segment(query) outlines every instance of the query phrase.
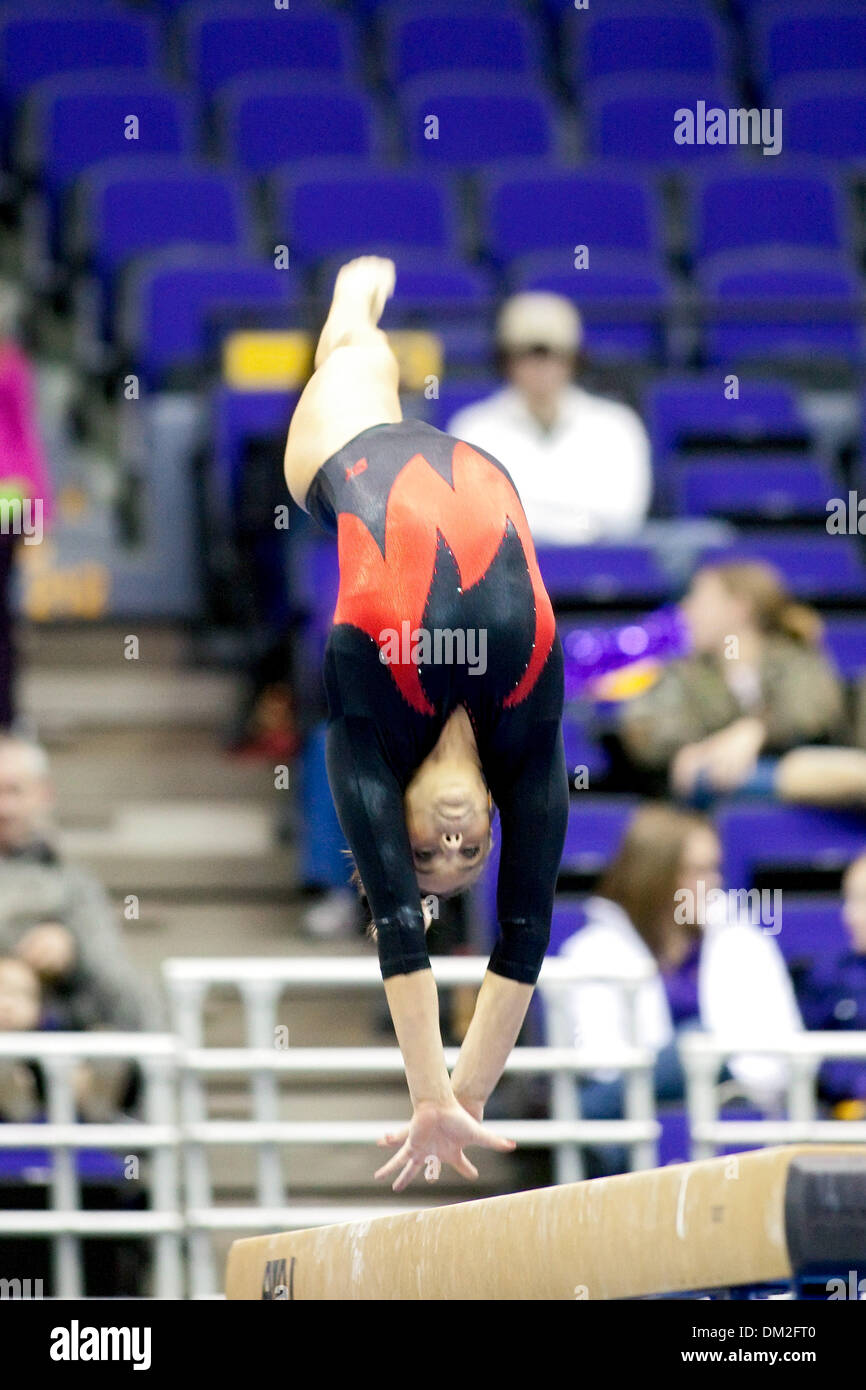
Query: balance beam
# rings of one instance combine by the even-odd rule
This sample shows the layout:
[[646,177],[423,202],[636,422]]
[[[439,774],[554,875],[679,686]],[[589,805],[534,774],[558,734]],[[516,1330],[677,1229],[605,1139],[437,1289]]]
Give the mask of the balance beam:
[[530,1300],[619,1299],[789,1281],[806,1269],[854,1269],[866,1267],[866,1146],[782,1146],[778,1147],[339,1225],[235,1241],[228,1257],[226,1291],[229,1300]]

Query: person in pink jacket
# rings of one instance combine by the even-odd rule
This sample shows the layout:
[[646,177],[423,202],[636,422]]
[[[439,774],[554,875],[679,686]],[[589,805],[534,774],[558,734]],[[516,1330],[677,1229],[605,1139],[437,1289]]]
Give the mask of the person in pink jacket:
[[15,653],[10,596],[13,561],[19,544],[40,544],[52,510],[51,488],[38,423],[35,376],[32,364],[15,337],[19,306],[18,294],[12,286],[0,282],[0,728],[8,728],[14,720],[14,687]]

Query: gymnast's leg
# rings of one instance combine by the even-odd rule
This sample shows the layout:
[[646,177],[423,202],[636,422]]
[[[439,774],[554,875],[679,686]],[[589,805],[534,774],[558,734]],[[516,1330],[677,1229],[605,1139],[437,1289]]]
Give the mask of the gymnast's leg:
[[293,499],[303,507],[312,480],[321,465],[360,432],[374,426],[403,420],[398,391],[399,369],[385,334],[377,327],[385,302],[394,290],[395,272],[392,260],[368,255],[347,263],[338,272],[330,310],[316,349],[314,372],[297,405],[289,429],[284,461],[286,482]]

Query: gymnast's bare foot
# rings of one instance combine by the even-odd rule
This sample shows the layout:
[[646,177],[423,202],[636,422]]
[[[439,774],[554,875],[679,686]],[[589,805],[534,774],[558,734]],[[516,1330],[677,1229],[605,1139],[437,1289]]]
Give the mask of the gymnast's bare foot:
[[376,256],[363,256],[354,259],[342,266],[336,277],[331,307],[318,344],[314,364],[317,368],[346,336],[363,328],[376,328],[387,300],[393,294],[396,275],[394,262],[387,258]]

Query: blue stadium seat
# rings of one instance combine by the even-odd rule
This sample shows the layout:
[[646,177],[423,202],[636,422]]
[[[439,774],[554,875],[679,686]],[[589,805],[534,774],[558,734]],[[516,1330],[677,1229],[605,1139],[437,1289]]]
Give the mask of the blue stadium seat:
[[825,519],[826,501],[834,486],[825,466],[819,463],[792,461],[788,455],[771,463],[763,459],[747,461],[723,459],[685,464],[678,470],[674,483],[675,510],[682,515],[778,520],[783,519]]
[[334,79],[349,74],[354,49],[352,25],[345,15],[302,11],[297,14],[262,7],[258,13],[244,13],[244,6],[208,4],[184,14],[187,62],[190,73],[201,91],[210,97],[226,81],[246,73],[253,73],[306,74]]
[[422,258],[401,254],[399,258],[396,293],[386,306],[382,321],[383,328],[422,329],[433,333],[440,339],[449,373],[457,366],[471,368],[484,364],[491,355],[494,286],[488,270],[456,263],[441,262],[431,265]]
[[[550,100],[519,79],[504,82],[497,80],[422,78],[407,85],[399,96],[407,149],[416,160],[452,167],[482,165],[508,158],[554,159],[558,153],[559,139],[554,111]],[[434,114],[438,125],[432,128],[429,119]]]
[[802,449],[812,442],[812,431],[803,412],[796,389],[782,382],[740,380],[737,398],[727,398],[723,377],[717,372],[710,378],[689,378],[671,379],[658,383],[647,393],[646,408],[656,464],[664,465],[675,455],[682,457],[729,447],[753,449],[762,445],[766,451],[780,448]]
[[650,6],[639,4],[595,9],[591,3],[588,10],[575,16],[573,69],[579,89],[598,79],[624,73],[653,73],[688,74],[709,79],[724,78],[727,74],[729,59],[726,30],[710,12],[696,13],[678,4]]
[[282,163],[321,156],[342,156],[370,157],[378,146],[373,110],[366,94],[339,86],[307,85],[295,78],[290,83],[270,75],[238,78],[221,89],[217,105],[226,151],[234,164],[252,174],[265,174]]
[[725,364],[744,359],[795,362],[817,356],[857,364],[863,361],[864,345],[861,308],[862,286],[858,275],[834,256],[785,255],[774,250],[763,252],[741,252],[729,257],[715,257],[707,267],[699,267],[698,282],[709,308],[702,339],[705,362]]
[[[599,874],[614,854],[639,803],[637,798],[622,796],[601,796],[583,791],[572,795],[560,873],[586,876]],[[499,859],[499,834],[494,830],[494,847],[484,871],[479,898],[479,904],[490,933],[496,929],[496,887]]]
[[280,179],[277,194],[278,232],[286,231],[292,252],[303,262],[314,262],[343,251],[411,248],[453,253],[457,242],[457,225],[451,190],[437,176],[409,172],[354,172],[331,176]]
[[702,553],[701,563],[726,561],[761,560],[772,564],[781,574],[787,586],[797,598],[813,601],[839,599],[861,600],[866,590],[866,572],[854,537],[829,535],[823,530],[818,532],[788,533],[778,536],[765,535],[759,539],[738,541],[727,547],[712,547]]
[[250,234],[244,184],[238,177],[208,167],[166,157],[144,160],[132,171],[127,160],[105,162],[84,177],[76,240],[79,250],[85,251],[107,290],[116,272],[135,256],[177,244],[231,247],[241,252],[250,250]]
[[742,248],[774,245],[827,250],[842,250],[849,246],[850,234],[840,190],[833,180],[811,171],[774,173],[761,171],[711,176],[699,181],[696,200],[697,224],[694,239],[694,250],[698,259]]
[[439,3],[407,16],[395,12],[387,25],[385,68],[390,81],[398,85],[421,75],[490,72],[524,76],[533,73],[539,65],[534,32],[524,15],[480,7],[468,9],[462,5]]
[[825,620],[824,631],[824,644],[840,673],[848,681],[858,680],[866,671],[866,620],[853,618],[831,618]]
[[805,964],[821,956],[833,955],[848,949],[848,938],[842,918],[840,899],[821,895],[794,896],[786,893],[783,899],[781,915],[781,930],[776,937],[776,941],[786,961],[792,964]]
[[866,14],[861,7],[842,3],[800,3],[796,0],[786,0],[786,4],[763,11],[759,8],[754,11],[752,30],[755,63],[759,74],[767,85],[789,75],[801,73],[840,73],[855,70],[866,72]]
[[595,738],[591,735],[582,722],[567,711],[563,719],[563,737],[566,761],[570,778],[573,782],[577,769],[586,769],[587,782],[589,786],[595,785],[596,780],[604,777],[609,767],[609,761],[603,749]]
[[478,377],[462,382],[454,382],[446,381],[441,384],[439,397],[425,403],[425,418],[436,427],[447,431],[450,421],[457,412],[489,396],[501,388],[502,383],[492,378],[485,379]]
[[636,545],[590,545],[575,547],[540,547],[537,552],[539,565],[545,585],[554,603],[570,600],[605,602],[635,599],[665,598],[669,590],[669,582],[659,565],[654,553],[648,546]]
[[661,236],[655,191],[649,181],[601,173],[527,173],[524,177],[494,176],[487,181],[484,237],[489,251],[501,263],[539,251],[557,250],[567,257],[573,247],[586,245],[592,253],[601,249],[643,253],[660,259]]
[[863,848],[866,837],[862,816],[852,812],[831,811],[803,806],[783,806],[770,803],[741,803],[721,809],[716,818],[723,848],[725,884],[732,888],[751,887],[757,870],[787,869],[840,870]]
[[584,97],[587,154],[592,157],[621,160],[662,167],[713,161],[715,165],[744,158],[740,147],[731,145],[680,144],[675,141],[675,113],[682,108],[696,111],[699,100],[705,102],[707,110],[716,107],[726,110],[739,105],[723,83],[666,74],[644,75],[601,79],[591,85]]
[[625,359],[646,363],[662,361],[666,355],[665,313],[673,295],[667,272],[643,258],[593,250],[587,267],[580,270],[562,268],[563,256],[545,253],[525,258],[506,276],[509,290],[545,290],[574,300],[583,318],[588,350],[594,359],[614,360]]
[[228,251],[181,248],[140,258],[124,285],[120,313],[121,327],[119,336],[148,385],[155,389],[166,386],[173,374],[183,370],[200,372],[212,358],[219,327],[236,323],[239,312],[279,303],[286,323],[290,322],[286,306],[297,293],[297,280],[290,270],[277,270],[272,264],[240,259]]
[[559,955],[568,940],[586,925],[586,912],[582,903],[566,899],[561,899],[555,903],[552,918],[550,940],[547,955]]
[[211,402],[213,425],[214,455],[219,481],[228,499],[236,496],[239,487],[246,447],[249,441],[258,437],[285,435],[298,398],[297,394],[280,391],[259,392],[234,390],[228,387],[219,387],[213,393]]
[[[43,187],[54,193],[66,188],[87,168],[100,160],[123,157],[132,162],[151,155],[194,154],[195,144],[194,108],[190,94],[171,88],[149,74],[113,73],[65,75],[40,82],[31,91],[21,143],[24,167],[30,171],[38,170]],[[139,120],[135,138],[127,138],[128,118],[132,112]]]
[[850,161],[866,161],[866,72],[853,79],[810,77],[778,84],[771,94],[772,104],[784,110],[784,147],[792,153],[819,157],[825,160]]
[[97,7],[79,14],[58,14],[56,9],[30,9],[0,16],[0,86],[7,101],[13,102],[25,94],[34,83],[44,78],[66,72],[112,69],[144,70],[154,68],[158,59],[158,29],[152,18],[109,11],[103,13]]

